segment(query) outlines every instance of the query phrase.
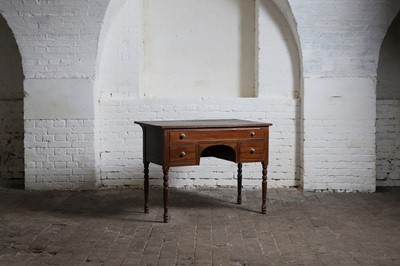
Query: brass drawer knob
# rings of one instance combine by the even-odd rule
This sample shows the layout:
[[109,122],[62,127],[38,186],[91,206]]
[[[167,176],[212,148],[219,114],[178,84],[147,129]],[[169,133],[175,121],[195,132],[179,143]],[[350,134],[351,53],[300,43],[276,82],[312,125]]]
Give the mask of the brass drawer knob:
[[179,137],[181,139],[187,138],[185,137],[187,136],[183,133],[181,133]]
[[183,151],[182,151],[179,156],[181,158],[182,158],[187,154]]
[[251,154],[253,154],[257,151],[253,148],[251,148],[250,151]]
[[253,132],[250,133],[250,136],[253,137],[257,134],[253,131]]

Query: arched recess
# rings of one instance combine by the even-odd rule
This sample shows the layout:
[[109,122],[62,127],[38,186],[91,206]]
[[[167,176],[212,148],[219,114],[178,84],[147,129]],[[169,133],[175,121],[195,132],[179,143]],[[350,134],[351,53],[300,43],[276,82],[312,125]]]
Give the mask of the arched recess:
[[139,60],[135,60],[139,55],[139,49],[134,47],[139,43],[139,19],[140,19],[138,7],[140,6],[140,0],[112,0],[108,7],[100,35],[97,60],[95,92],[95,100],[132,96],[136,96],[138,91],[133,88],[138,86],[139,64]]
[[381,47],[377,72],[377,97],[376,108],[377,112],[376,123],[376,168],[377,186],[400,186],[400,141],[399,137],[400,131],[400,43],[400,14],[398,14],[392,23],[387,32]]
[[[110,117],[109,107],[112,101],[117,101],[123,99],[137,97],[138,93],[139,80],[140,32],[140,14],[141,0],[111,0],[107,9],[99,40],[96,71],[96,77],[94,90],[95,110],[95,146],[97,177],[98,185],[109,185],[104,183],[104,179],[108,179],[108,174],[112,175],[118,173],[126,172],[124,166],[126,159],[120,149],[126,151],[126,146],[112,145],[111,142],[117,141],[115,135],[120,137],[129,133],[132,129],[123,128],[123,133],[118,132],[122,127],[116,127],[112,130],[106,127],[110,124],[117,125],[118,118]],[[120,162],[116,167],[115,162]]]
[[296,37],[290,24],[277,5],[271,0],[259,0],[258,15],[258,66],[259,70],[258,75],[258,96],[262,98],[266,97],[287,98],[299,98],[301,86],[301,71],[300,56]]
[[[142,22],[140,0],[131,0],[127,1],[113,0],[110,4],[103,27],[100,40],[96,81],[96,98],[98,108],[96,119],[96,143],[100,181],[101,185],[130,185],[141,184],[142,172],[141,132],[132,124],[133,120],[164,119],[199,119],[222,118],[237,118],[266,121],[274,123],[271,138],[275,150],[271,148],[270,177],[272,186],[283,186],[287,187],[299,185],[301,165],[300,158],[300,125],[301,109],[299,97],[302,88],[301,61],[294,18],[289,22],[287,18],[292,16],[290,6],[275,6],[273,0],[257,0],[258,8],[268,9],[265,14],[268,18],[261,27],[274,27],[274,36],[280,39],[279,45],[283,42],[285,55],[278,53],[274,54],[275,66],[278,64],[289,73],[297,72],[292,82],[282,81],[273,89],[277,94],[272,93],[272,87],[264,86],[265,94],[252,98],[223,98],[216,100],[205,98],[190,98],[186,101],[176,100],[167,92],[162,99],[154,99],[139,97],[140,75],[143,51],[141,34]],[[203,178],[199,185],[213,184],[210,180],[222,176],[221,184],[235,184],[234,178],[228,173],[237,171],[229,162],[217,161],[217,165],[211,160],[204,159],[202,168],[195,171],[185,168],[175,170],[171,173],[175,178],[174,186],[191,185],[199,172]],[[254,174],[254,184],[260,185],[258,178],[260,170],[258,165],[250,165],[243,170]],[[283,77],[277,72],[273,74],[259,71],[270,83]],[[260,48],[267,49],[275,44],[266,30],[265,39],[271,43]],[[271,60],[268,54],[261,59],[269,65]],[[157,178],[158,170],[152,175]]]
[[[287,182],[288,186],[303,186],[303,178],[302,174],[303,164],[303,112],[303,73],[302,52],[295,18],[288,0],[258,0],[259,5],[258,16],[258,41],[259,45],[258,64],[259,68],[258,73],[258,94],[260,98],[275,98],[277,103],[279,99],[283,99],[282,106],[286,105],[289,100],[291,103],[291,107],[286,106],[287,114],[281,118],[273,121],[274,126],[271,130],[271,137],[278,136],[271,144],[270,159],[270,170],[274,171],[276,163],[276,170],[282,178],[290,177],[295,178],[295,182]],[[284,165],[291,165],[284,170]]]
[[23,106],[23,99],[24,95],[23,88],[23,83],[24,77],[21,57],[17,43],[12,31],[3,16],[0,14],[0,186],[9,187],[23,187],[24,183],[24,129]]

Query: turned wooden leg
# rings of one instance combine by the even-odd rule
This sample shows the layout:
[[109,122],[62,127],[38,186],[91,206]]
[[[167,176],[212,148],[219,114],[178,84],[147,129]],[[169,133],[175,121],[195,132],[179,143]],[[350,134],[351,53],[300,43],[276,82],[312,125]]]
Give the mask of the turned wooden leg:
[[262,206],[261,210],[262,214],[266,214],[266,208],[267,190],[267,165],[264,163],[262,163],[262,198]]
[[164,223],[168,223],[169,219],[168,211],[169,195],[169,178],[168,174],[169,170],[168,168],[163,168],[163,185],[164,209],[164,213],[163,217]]
[[147,213],[149,212],[149,164],[150,164],[149,162],[145,162],[144,165],[144,212]]
[[239,204],[239,206],[242,202],[241,191],[242,193],[242,163],[238,163],[238,167],[237,184],[238,193],[237,196],[237,204]]

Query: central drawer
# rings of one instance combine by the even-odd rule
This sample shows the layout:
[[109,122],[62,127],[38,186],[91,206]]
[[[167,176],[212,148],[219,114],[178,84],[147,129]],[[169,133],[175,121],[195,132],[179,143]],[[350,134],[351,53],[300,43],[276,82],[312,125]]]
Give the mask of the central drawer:
[[245,129],[238,129],[216,130],[211,129],[209,130],[174,130],[170,132],[170,142],[177,142],[179,143],[197,141],[215,141],[222,140],[226,141],[233,140],[241,140],[243,139],[247,140],[252,139],[265,139],[265,133],[263,129],[257,128],[247,128]]

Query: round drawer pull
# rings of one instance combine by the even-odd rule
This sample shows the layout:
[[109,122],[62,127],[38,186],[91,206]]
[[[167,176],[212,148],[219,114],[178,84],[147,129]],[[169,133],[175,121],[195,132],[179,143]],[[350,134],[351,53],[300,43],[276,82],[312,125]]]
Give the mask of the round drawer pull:
[[183,133],[182,132],[179,136],[180,139],[182,139],[186,138],[186,135]]
[[250,154],[255,154],[256,150],[253,148],[250,149]]
[[186,155],[185,151],[182,151],[179,156],[181,158],[182,158]]
[[250,136],[253,137],[257,134],[253,131],[253,132],[250,133]]

